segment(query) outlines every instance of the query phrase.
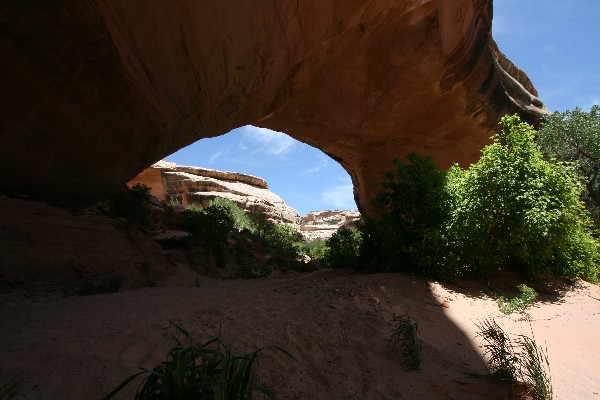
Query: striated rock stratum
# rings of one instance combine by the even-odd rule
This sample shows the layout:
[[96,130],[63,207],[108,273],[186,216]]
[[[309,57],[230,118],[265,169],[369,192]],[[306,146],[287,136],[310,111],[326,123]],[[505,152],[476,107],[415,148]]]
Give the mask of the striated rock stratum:
[[282,131],[331,155],[351,174],[359,209],[369,213],[369,201],[378,190],[382,175],[393,157],[402,158],[412,150],[435,156],[440,166],[474,161],[502,115],[516,113],[535,125],[546,110],[526,75],[499,52],[491,36],[492,0],[309,0],[305,1],[215,0],[184,0],[180,1],[60,0],[42,3],[8,0],[0,4],[0,86],[3,90],[0,99],[0,190],[67,205],[94,199],[123,184],[156,161],[199,139],[223,134],[237,127],[250,124]]
[[361,217],[360,212],[356,210],[326,210],[322,211],[314,211],[307,214],[301,218],[300,230],[303,236],[308,240],[324,240],[328,239],[336,232],[340,229],[355,227],[358,223]]
[[150,187],[152,194],[162,201],[176,200],[185,206],[192,204],[198,204],[206,207],[214,197],[220,197],[232,200],[243,209],[249,212],[263,214],[272,222],[299,225],[300,217],[295,209],[289,206],[277,195],[269,190],[266,181],[261,178],[236,172],[228,172],[191,166],[183,166],[161,160],[143,171],[128,183],[131,186],[139,183]]

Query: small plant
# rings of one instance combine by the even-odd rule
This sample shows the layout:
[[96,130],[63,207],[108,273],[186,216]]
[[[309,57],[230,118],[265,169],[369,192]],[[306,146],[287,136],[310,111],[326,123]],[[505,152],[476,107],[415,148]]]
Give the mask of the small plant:
[[488,364],[490,373],[500,379],[508,381],[512,383],[516,382],[517,373],[518,357],[516,356],[514,346],[508,334],[497,324],[495,320],[490,318],[476,324],[480,332],[477,334],[485,340],[484,349],[488,357]]
[[[135,400],[183,400],[190,399],[225,400],[250,400],[255,398],[254,394],[259,393],[271,399],[276,399],[275,395],[258,381],[254,374],[254,368],[263,349],[259,349],[253,352],[241,355],[234,354],[230,346],[222,340],[220,335],[203,345],[195,344],[191,334],[183,328],[171,322],[174,327],[186,337],[189,346],[184,346],[178,338],[174,336],[177,345],[168,353],[167,360],[151,370],[144,369],[128,378],[107,395],[104,400],[111,399],[138,376],[146,376],[136,393]],[[280,347],[271,347],[276,350],[295,360],[290,353]]]
[[1,386],[0,387],[0,400],[4,399],[12,398],[16,395],[15,390],[17,387],[19,383],[17,379],[13,378]]
[[396,325],[391,337],[391,341],[395,344],[399,346],[403,354],[405,362],[408,370],[420,370],[422,346],[418,335],[419,331],[418,323],[415,321],[408,315],[404,315],[395,318],[394,321]]
[[80,287],[73,289],[62,289],[63,293],[65,297],[72,296],[84,296],[98,294],[102,294],[115,293],[119,291],[125,282],[125,279],[121,276],[116,276],[109,279],[102,280],[98,281],[92,281],[86,282]]
[[550,369],[547,354],[547,348],[545,351],[536,344],[534,340],[521,334],[516,342],[521,350],[521,356],[519,360],[520,380],[524,383],[527,388],[527,393],[537,400],[551,400],[553,396],[552,386],[549,373]]
[[521,295],[510,299],[505,298],[503,295],[498,298],[498,304],[500,311],[504,314],[509,315],[516,311],[522,312],[529,307],[534,303],[538,295],[538,293],[533,289],[524,284],[521,284],[517,286],[521,293]]
[[492,319],[488,319],[475,325],[481,330],[478,334],[485,340],[484,347],[490,372],[494,375],[513,384],[520,383],[525,387],[526,393],[536,400],[552,400],[553,392],[549,373],[550,369],[547,352],[537,345],[533,339],[524,335],[519,335],[515,341]]

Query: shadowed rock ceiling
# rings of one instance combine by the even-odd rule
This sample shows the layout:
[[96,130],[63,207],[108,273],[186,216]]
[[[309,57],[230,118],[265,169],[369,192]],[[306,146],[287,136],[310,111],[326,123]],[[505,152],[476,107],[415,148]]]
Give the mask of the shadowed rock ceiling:
[[355,195],[362,210],[369,212],[368,200],[376,193],[392,158],[402,158],[413,149],[435,157],[441,167],[475,161],[503,114],[516,112],[533,124],[546,112],[527,76],[499,52],[491,36],[492,0],[339,0],[266,1],[258,0],[146,0],[142,1],[88,0],[29,1],[11,0],[0,3],[0,53],[4,56],[0,68],[0,158],[0,190],[17,193],[58,204],[73,204],[92,200],[125,183],[150,164],[199,139],[221,135],[237,127],[249,124],[282,131],[331,155],[350,173],[355,187]]

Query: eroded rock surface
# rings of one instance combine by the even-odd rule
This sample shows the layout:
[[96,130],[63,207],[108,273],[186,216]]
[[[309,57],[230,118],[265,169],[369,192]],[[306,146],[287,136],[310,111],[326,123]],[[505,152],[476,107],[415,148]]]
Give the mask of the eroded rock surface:
[[158,244],[142,231],[124,220],[114,219],[101,215],[77,215],[44,203],[0,196],[0,293],[12,290],[48,292],[62,290],[66,293],[77,292],[86,287],[100,289],[112,279],[120,279],[124,285],[131,287],[147,286],[149,281],[173,273],[175,268],[165,257]]
[[356,225],[361,217],[360,212],[356,210],[327,210],[323,211],[314,211],[303,216],[301,220],[300,231],[305,238],[310,241],[318,239],[325,240],[329,238],[342,227],[347,227]]
[[286,204],[279,196],[268,190],[267,182],[261,178],[236,172],[228,172],[191,166],[182,166],[170,162],[160,161],[143,171],[129,182],[129,186],[138,183],[146,185],[151,188],[152,194],[162,201],[176,200],[185,206],[193,203],[206,206],[216,197],[220,197],[230,199],[243,209],[253,213],[259,213],[265,215],[270,222],[298,225],[301,220],[296,210]]
[[501,115],[516,113],[535,124],[546,111],[525,74],[499,52],[491,36],[492,0],[451,0],[251,1],[189,0],[179,1],[61,0],[43,3],[8,0],[0,4],[0,52],[4,58],[0,66],[0,159],[0,189],[66,205],[97,198],[124,183],[159,159],[199,139],[223,134],[234,128],[251,124],[281,131],[319,148],[337,160],[351,174],[359,207],[366,213],[392,157],[402,158],[412,150],[435,156],[440,166],[473,162],[495,129]]

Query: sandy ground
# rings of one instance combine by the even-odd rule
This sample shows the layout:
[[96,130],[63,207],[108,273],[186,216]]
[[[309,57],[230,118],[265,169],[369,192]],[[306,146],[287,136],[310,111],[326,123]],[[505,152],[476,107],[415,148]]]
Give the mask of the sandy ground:
[[[26,297],[17,293],[2,295],[0,307],[1,325],[0,384],[16,376],[18,383],[14,399],[99,399],[140,367],[152,367],[162,361],[172,344],[169,319],[187,328],[201,341],[215,337],[221,324],[224,337],[240,352],[267,345],[276,345],[288,349],[300,362],[294,362],[281,355],[266,355],[260,366],[260,375],[281,399],[510,399],[511,387],[487,378],[475,322],[493,316],[501,326],[512,333],[534,334],[537,342],[546,345],[549,355],[555,399],[600,399],[600,287],[581,282],[565,295],[542,294],[541,301],[526,314],[502,316],[492,295],[522,282],[471,283],[444,285],[401,274],[365,274],[348,271],[320,271],[304,275],[290,275],[250,281],[207,281],[197,287],[178,280],[162,286],[110,294],[66,298],[51,295]],[[424,346],[422,370],[406,372],[400,352],[389,342],[394,316],[405,313],[418,321]],[[118,399],[131,399],[136,388],[134,383]]]

